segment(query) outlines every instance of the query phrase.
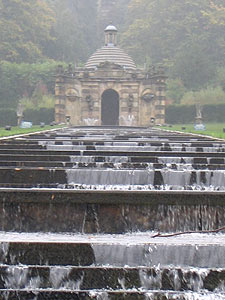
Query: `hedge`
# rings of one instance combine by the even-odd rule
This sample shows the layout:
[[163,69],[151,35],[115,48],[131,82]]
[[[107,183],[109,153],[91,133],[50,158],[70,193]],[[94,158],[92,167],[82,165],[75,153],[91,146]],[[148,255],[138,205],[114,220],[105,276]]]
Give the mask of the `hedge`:
[[[169,105],[171,106],[166,107],[166,113],[165,122],[169,124],[175,124],[179,123],[183,124],[190,123],[194,123],[195,121],[196,113],[196,109],[194,105],[187,106],[187,105],[178,106],[174,105]],[[202,113],[204,123],[205,122],[225,122],[225,104],[219,104],[215,105],[204,105],[203,108]]]
[[46,123],[44,124],[50,124],[53,120],[54,122],[54,108],[41,108],[38,110],[33,109],[29,109],[25,111],[24,112],[24,120],[27,121],[31,121],[34,125],[38,125],[42,122]]
[[17,115],[15,111],[11,109],[1,109],[0,112],[0,126],[3,127],[7,125],[14,126],[18,125],[17,124]]
[[[167,124],[174,124],[181,123],[179,124],[193,123],[195,122],[196,110],[194,105],[186,106],[182,105],[182,106],[171,105],[166,107],[166,116],[165,120]],[[31,121],[35,125],[39,125],[41,121],[46,124],[50,124],[54,119],[54,108],[42,108],[38,110],[32,109],[26,110],[24,113],[24,121]],[[215,105],[207,105],[203,106],[203,110],[202,113],[204,122],[225,122],[225,104],[219,104]],[[15,111],[11,109],[0,109],[0,126],[2,127],[7,125],[16,126],[17,124],[17,116]]]
[[[30,121],[35,125],[39,125],[41,121],[42,122],[46,123],[44,124],[50,124],[53,120],[54,122],[54,108],[42,108],[38,110],[32,109],[31,109],[24,111],[24,120],[26,121]],[[3,127],[7,125],[14,126],[18,125],[17,124],[17,115],[15,110],[9,109],[0,109],[0,126]]]

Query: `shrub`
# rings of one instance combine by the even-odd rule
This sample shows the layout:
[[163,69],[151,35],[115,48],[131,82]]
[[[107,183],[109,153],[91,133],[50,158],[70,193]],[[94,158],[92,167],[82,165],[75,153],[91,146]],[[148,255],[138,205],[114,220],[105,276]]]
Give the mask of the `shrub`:
[[0,112],[0,126],[3,127],[7,125],[14,126],[18,125],[17,124],[17,116],[15,111],[11,109],[1,109]]
[[62,64],[65,68],[67,66],[63,63],[52,61],[47,61],[43,63],[39,63],[33,64],[23,63],[19,64],[2,61],[0,64],[0,99],[1,107],[10,107],[16,110],[17,104],[20,99],[24,97],[31,98],[40,82],[46,87],[48,94],[54,94],[55,76],[58,64]]
[[[183,124],[190,123],[195,123],[196,111],[195,105],[182,105],[178,106],[174,105],[169,105],[171,106],[166,107],[166,123],[172,124],[183,123]],[[203,118],[203,122],[225,122],[225,104],[219,104],[215,105],[204,105],[203,108],[202,112]]]
[[21,99],[21,102],[25,110],[34,109],[49,108],[47,109],[54,108],[55,99],[54,98],[52,95],[44,95],[39,98],[40,99],[30,98],[25,98],[25,97]]
[[186,106],[182,105],[182,106],[171,105],[167,107],[166,108],[166,117],[165,119],[166,123],[172,124],[181,123],[191,123],[194,121],[195,115],[195,106],[191,105],[190,106]]
[[167,82],[167,99],[172,99],[174,104],[179,104],[186,91],[186,90],[181,80],[179,79],[168,79]]
[[53,120],[54,122],[54,108],[42,108],[38,109],[28,109],[24,111],[24,120],[29,121],[31,121],[34,125],[38,125],[41,123],[39,122],[44,122],[46,124],[50,124]]
[[217,87],[208,87],[199,91],[194,92],[192,91],[185,93],[181,100],[181,104],[184,105],[193,105],[197,102],[203,105],[223,104],[224,103],[225,105],[225,94],[221,87],[219,86]]

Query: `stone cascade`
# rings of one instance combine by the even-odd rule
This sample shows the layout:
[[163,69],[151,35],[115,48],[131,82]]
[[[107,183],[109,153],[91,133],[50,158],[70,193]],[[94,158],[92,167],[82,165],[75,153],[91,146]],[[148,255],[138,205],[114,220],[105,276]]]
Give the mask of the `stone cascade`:
[[1,139],[0,144],[0,299],[12,300],[73,299],[130,299],[173,300],[225,299],[225,237],[223,229],[225,225],[225,141],[214,139],[208,137],[165,131],[159,129],[119,127],[77,127]]
[[114,130],[109,131],[96,129],[89,130],[68,130],[64,132],[29,136],[6,141],[0,144],[0,161],[1,171],[0,178],[1,186],[35,187],[44,187],[84,189],[96,189],[149,190],[225,190],[224,170],[225,162],[224,158],[225,148],[225,142],[202,137],[188,136],[181,134],[172,134],[165,132],[151,131],[147,130],[140,135],[134,130],[121,133]]

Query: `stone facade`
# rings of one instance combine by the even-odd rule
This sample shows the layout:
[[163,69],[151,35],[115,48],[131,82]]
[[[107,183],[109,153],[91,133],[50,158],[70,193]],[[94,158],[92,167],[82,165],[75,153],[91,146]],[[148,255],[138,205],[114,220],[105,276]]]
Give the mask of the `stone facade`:
[[147,70],[137,69],[131,58],[116,46],[116,35],[117,31],[115,27],[111,25],[105,29],[105,46],[100,49],[90,57],[84,68],[76,68],[74,71],[70,65],[66,71],[60,65],[56,78],[55,94],[56,98],[55,107],[55,120],[57,123],[68,122],[72,125],[109,125],[148,126],[152,123],[163,124],[165,121],[165,101],[166,77],[162,68],[160,67]]

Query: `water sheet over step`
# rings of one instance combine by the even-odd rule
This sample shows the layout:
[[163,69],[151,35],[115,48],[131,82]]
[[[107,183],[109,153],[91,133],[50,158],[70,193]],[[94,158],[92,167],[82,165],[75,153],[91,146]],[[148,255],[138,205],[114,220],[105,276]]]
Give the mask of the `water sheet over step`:
[[170,132],[149,128],[126,128],[77,127],[0,140],[0,300],[80,299],[117,300],[123,299],[166,300],[216,300],[225,299],[225,230],[225,142],[207,137]]

